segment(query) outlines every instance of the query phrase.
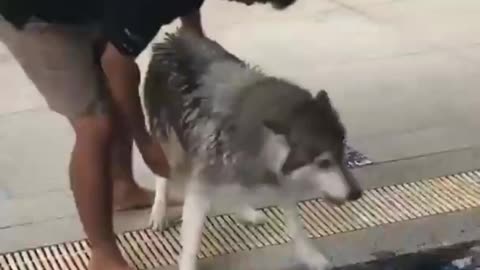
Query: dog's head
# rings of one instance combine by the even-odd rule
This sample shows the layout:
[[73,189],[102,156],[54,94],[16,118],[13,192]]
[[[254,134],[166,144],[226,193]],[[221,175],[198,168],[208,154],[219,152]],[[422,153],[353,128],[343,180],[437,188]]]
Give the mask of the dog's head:
[[344,142],[346,133],[337,113],[331,104],[328,95],[323,89],[313,98],[297,106],[293,111],[288,121],[265,121],[264,126],[284,139],[282,144],[276,146],[284,149],[279,151],[285,153],[279,171],[295,184],[311,186],[323,195],[325,199],[333,203],[338,204],[351,200],[355,200],[361,197],[362,192],[357,181],[348,169],[344,160],[345,146]]

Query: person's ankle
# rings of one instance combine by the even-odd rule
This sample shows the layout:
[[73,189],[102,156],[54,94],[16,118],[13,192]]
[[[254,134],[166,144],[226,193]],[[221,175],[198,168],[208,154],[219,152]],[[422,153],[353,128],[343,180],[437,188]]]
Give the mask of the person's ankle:
[[113,182],[113,188],[115,193],[120,194],[124,194],[132,190],[135,190],[140,188],[133,178],[129,177],[123,177],[119,178],[115,178]]
[[100,251],[104,252],[109,251],[118,251],[119,249],[117,245],[116,239],[116,235],[112,232],[108,233],[105,232],[105,235],[101,239],[97,239],[93,241],[89,240],[89,244],[92,251]]
[[97,260],[105,263],[109,263],[121,265],[125,265],[126,266],[127,264],[121,253],[119,248],[118,247],[115,243],[108,242],[104,243],[99,243],[91,247],[92,258],[92,262]]
[[113,200],[114,208],[116,211],[123,210],[140,209],[151,206],[153,202],[154,196],[154,192],[150,190],[144,188],[140,186],[134,182],[129,183],[126,181],[119,181],[114,182]]

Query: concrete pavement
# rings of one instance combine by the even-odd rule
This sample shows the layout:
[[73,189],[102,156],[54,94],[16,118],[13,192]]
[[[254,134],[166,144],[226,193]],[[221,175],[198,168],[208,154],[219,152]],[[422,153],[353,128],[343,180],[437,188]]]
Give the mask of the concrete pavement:
[[[379,164],[448,152],[456,153],[473,149],[479,144],[480,124],[478,120],[480,93],[477,89],[480,81],[480,2],[473,0],[303,0],[286,12],[278,14],[267,7],[245,7],[222,0],[207,0],[203,9],[205,27],[208,35],[217,40],[234,53],[272,74],[288,78],[315,91],[327,89],[348,127],[350,143]],[[3,87],[0,91],[0,191],[0,252],[15,250],[37,245],[83,238],[68,188],[67,165],[73,134],[65,120],[45,109],[45,103],[5,49],[0,46],[0,75]],[[145,226],[146,212],[137,212],[118,217],[117,227],[118,231]],[[388,170],[384,174],[403,177],[405,173],[435,175],[440,168],[429,162],[429,167],[407,167],[418,171]],[[136,154],[136,176],[145,185],[151,185],[151,176]],[[462,166],[451,157],[446,165],[451,172]],[[147,50],[138,60],[144,72],[149,55]],[[382,181],[381,177],[371,177],[377,173],[372,171],[365,181]],[[174,24],[164,29],[173,29]]]

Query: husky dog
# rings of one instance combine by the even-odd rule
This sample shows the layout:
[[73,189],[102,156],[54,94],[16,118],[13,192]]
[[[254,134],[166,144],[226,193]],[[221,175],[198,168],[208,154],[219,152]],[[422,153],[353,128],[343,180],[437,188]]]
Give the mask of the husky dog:
[[[153,45],[153,55],[147,71],[144,88],[144,98],[152,134],[162,143],[170,164],[172,182],[182,178],[187,181],[182,217],[181,240],[183,248],[179,260],[179,270],[196,270],[196,255],[199,249],[204,221],[214,198],[228,188],[237,188],[241,220],[256,223],[263,221],[263,216],[248,205],[246,197],[260,187],[270,187],[279,197],[298,258],[311,269],[319,270],[330,268],[328,260],[309,243],[296,210],[297,199],[305,189],[315,191],[327,201],[336,204],[360,198],[362,194],[360,187],[344,163],[345,130],[325,91],[312,96],[311,92],[285,80],[266,75],[243,62],[212,40],[179,32],[167,35],[166,41]],[[156,229],[162,228],[166,212],[167,180],[158,177],[156,185],[156,196],[150,219],[151,225]]]

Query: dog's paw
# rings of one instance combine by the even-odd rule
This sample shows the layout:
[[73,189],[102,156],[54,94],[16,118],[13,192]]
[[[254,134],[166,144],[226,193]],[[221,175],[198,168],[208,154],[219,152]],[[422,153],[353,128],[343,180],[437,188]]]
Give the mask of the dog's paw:
[[166,216],[167,212],[167,207],[166,202],[159,201],[155,201],[155,202],[152,208],[149,221],[149,225],[152,229],[153,230],[161,231],[162,230],[166,227],[167,220]]
[[256,210],[252,208],[246,208],[237,214],[236,218],[239,223],[246,225],[260,225],[264,224],[268,222],[268,217],[262,212],[258,210]]
[[[191,258],[181,257],[178,264],[179,264],[179,270],[196,270],[196,260],[193,258]],[[193,257],[195,257],[194,255]]]
[[[333,268],[330,262],[325,258],[311,258],[302,260],[302,263],[306,266],[308,270],[330,270]],[[322,254],[317,254],[317,256],[320,255]]]
[[320,252],[316,250],[312,247],[308,246],[309,247],[304,247],[299,250],[297,250],[299,259],[301,263],[307,267],[307,269],[312,270],[330,270],[333,268],[329,260]]

